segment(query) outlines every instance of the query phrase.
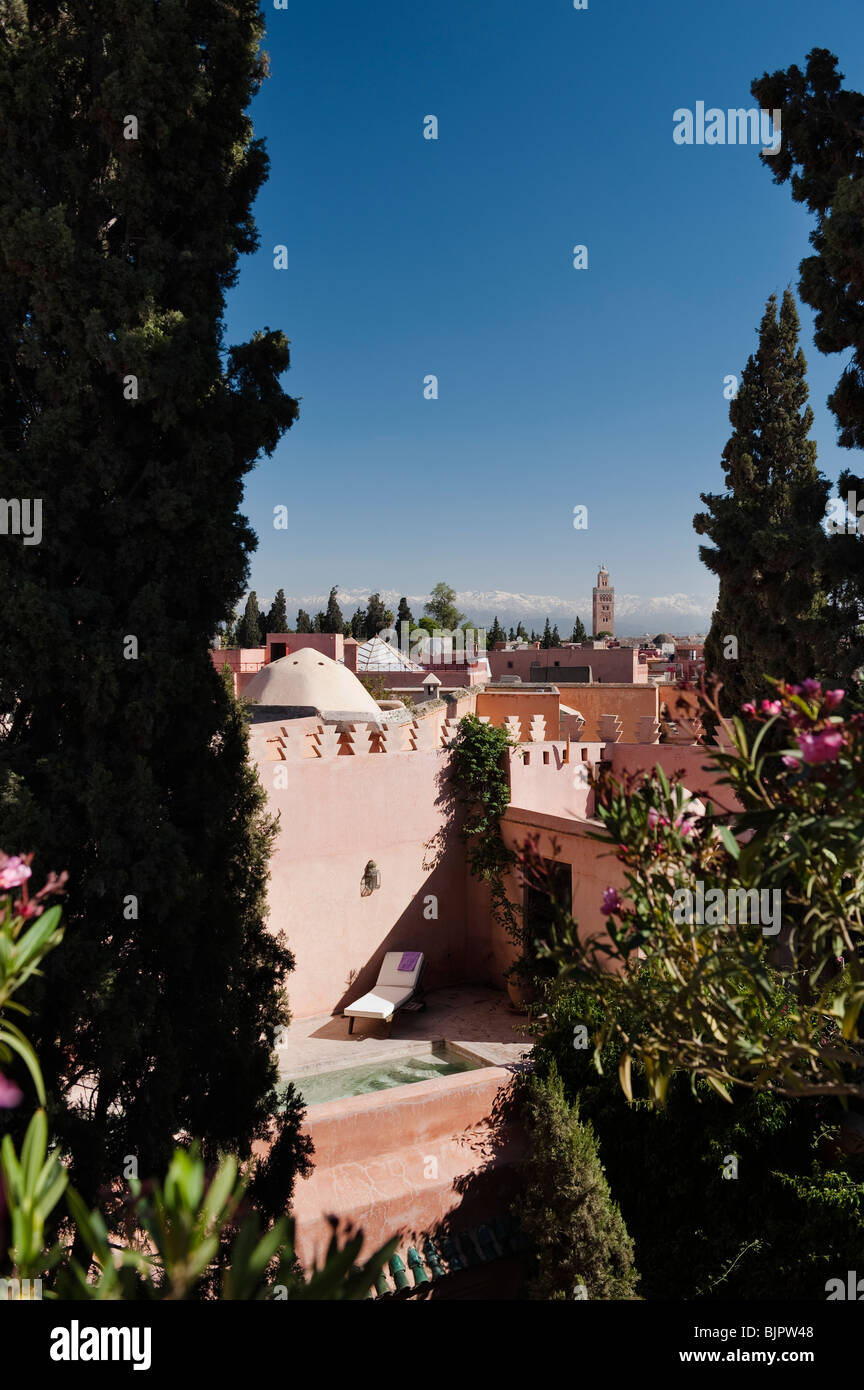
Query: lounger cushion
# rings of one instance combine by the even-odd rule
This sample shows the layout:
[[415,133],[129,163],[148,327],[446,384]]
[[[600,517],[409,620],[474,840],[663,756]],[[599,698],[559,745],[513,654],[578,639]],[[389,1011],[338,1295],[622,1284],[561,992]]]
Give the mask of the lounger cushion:
[[413,993],[412,988],[382,986],[377,984],[374,989],[349,1006],[344,1011],[344,1016],[350,1016],[379,1019],[389,1019],[395,1010],[407,1001]]
[[405,953],[401,951],[394,951],[385,954],[376,984],[376,989],[381,986],[406,988],[412,990],[416,987],[423,965],[424,958],[422,953],[419,954],[415,967],[412,971],[400,971],[398,967]]

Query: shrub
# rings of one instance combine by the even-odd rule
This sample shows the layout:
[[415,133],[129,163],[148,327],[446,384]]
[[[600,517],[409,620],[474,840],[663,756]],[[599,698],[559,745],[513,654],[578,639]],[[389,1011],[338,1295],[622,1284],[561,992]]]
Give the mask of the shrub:
[[522,1228],[534,1247],[535,1266],[527,1286],[528,1297],[541,1301],[580,1298],[606,1300],[634,1297],[638,1278],[633,1263],[633,1245],[617,1205],[612,1200],[592,1127],[580,1120],[578,1105],[567,1101],[561,1079],[552,1065],[546,1076],[530,1075],[521,1094],[523,1121],[530,1137],[529,1154],[523,1166],[524,1195],[516,1203]]

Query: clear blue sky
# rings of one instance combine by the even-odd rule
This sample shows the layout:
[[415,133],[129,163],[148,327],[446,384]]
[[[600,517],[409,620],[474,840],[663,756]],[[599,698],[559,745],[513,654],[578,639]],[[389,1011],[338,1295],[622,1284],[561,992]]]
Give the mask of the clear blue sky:
[[[864,6],[845,0],[729,0],[721,7],[699,0],[589,0],[588,11],[575,11],[570,0],[366,0],[290,0],[287,11],[266,7],[271,74],[251,113],[271,157],[271,177],[255,204],[262,249],[247,259],[229,300],[228,339],[234,342],[265,325],[282,328],[293,343],[287,388],[302,398],[300,420],[248,479],[245,509],[260,538],[250,578],[260,597],[359,586],[419,593],[443,578],[456,587],[556,594],[585,593],[602,559],[620,593],[712,593],[691,525],[700,490],[722,490],[720,454],[730,429],[722,379],[744,367],[767,296],[795,283],[812,221],[746,146],[678,147],[672,141],[672,111],[683,106],[752,107],[749,84],[756,75],[803,61],[814,45],[837,52],[848,86],[864,85]],[[811,311],[800,305],[821,469],[833,480],[847,461],[824,403],[843,365],[813,348]],[[587,243],[589,270],[573,270],[571,249]],[[572,529],[573,506],[589,506],[589,530]],[[273,530],[272,508],[289,507],[289,531]],[[423,378],[438,375],[440,399],[423,400]],[[437,143],[421,136],[428,113],[440,119]],[[273,246],[288,247],[289,269],[273,269]]]

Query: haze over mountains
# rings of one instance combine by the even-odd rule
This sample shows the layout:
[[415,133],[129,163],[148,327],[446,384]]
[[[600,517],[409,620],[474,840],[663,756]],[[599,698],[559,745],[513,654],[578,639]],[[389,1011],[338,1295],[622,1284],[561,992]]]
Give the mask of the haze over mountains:
[[[507,630],[521,622],[530,629],[541,630],[546,618],[558,625],[563,639],[569,637],[575,618],[580,617],[589,632],[591,624],[591,593],[565,599],[554,595],[530,595],[498,590],[484,591],[469,590],[456,593],[456,604],[470,621],[484,627],[490,627],[495,616]],[[696,635],[708,632],[714,601],[713,595],[691,595],[680,593],[650,597],[615,592],[615,630],[617,636],[636,636],[668,631],[675,635]],[[290,621],[294,621],[299,607],[313,615],[326,608],[328,593],[286,594],[286,604]],[[364,608],[373,588],[338,588],[338,601],[347,620],[357,607]],[[415,619],[423,615],[427,594],[407,594],[407,599]],[[396,589],[380,590],[383,602],[395,612],[401,595]],[[258,596],[263,608],[263,595]]]

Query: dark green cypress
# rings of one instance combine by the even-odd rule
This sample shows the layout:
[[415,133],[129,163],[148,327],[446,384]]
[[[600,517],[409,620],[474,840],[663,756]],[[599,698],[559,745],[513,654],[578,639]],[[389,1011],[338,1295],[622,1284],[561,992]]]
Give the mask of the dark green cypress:
[[[267,862],[272,830],[247,752],[244,718],[210,659],[209,640],[244,592],[254,536],[240,512],[244,477],[262,452],[270,454],[298,411],[279,383],[290,356],[284,334],[267,329],[232,347],[223,340],[225,294],[237,278],[239,256],[259,246],[251,208],[268,166],[245,111],[264,75],[258,0],[171,0],[131,6],[118,0],[69,0],[61,6],[17,0],[5,5],[0,48],[0,493],[44,500],[42,544],[25,547],[8,537],[0,548],[0,844],[9,851],[36,851],[36,881],[51,867],[70,871],[65,940],[29,993],[59,1141],[72,1152],[75,1181],[89,1200],[135,1156],[142,1178],[160,1169],[181,1130],[201,1136],[208,1155],[223,1147],[245,1154],[274,1106],[275,1040],[286,1016],[282,988],[292,955],[265,927]],[[75,1085],[85,1086],[90,1103],[75,1101]]]
[[266,639],[267,632],[278,633],[284,633],[288,631],[288,621],[285,592],[281,587],[277,592],[272,605],[262,624],[263,629],[262,636]]
[[816,467],[816,444],[808,438],[814,415],[807,403],[806,362],[798,343],[799,321],[793,295],[786,290],[778,313],[776,296],[770,297],[760,326],[758,349],[748,360],[729,411],[733,432],[722,454],[727,491],[722,495],[702,494],[707,511],[694,517],[694,528],[715,544],[700,547],[700,558],[719,578],[719,595],[705,649],[707,671],[719,675],[725,685],[720,705],[727,714],[739,708],[743,701],[771,695],[765,677],[796,679],[833,674],[838,642],[837,624],[826,595],[824,516],[829,486]]
[[237,645],[242,648],[249,648],[260,647],[264,641],[262,624],[256,592],[252,590],[248,596],[243,615],[237,627]]
[[344,619],[337,598],[337,589],[334,585],[330,592],[326,612],[318,615],[320,619],[320,631],[324,633],[343,633]]
[[[819,352],[848,354],[836,388],[827,401],[839,424],[839,446],[856,450],[864,447],[864,237],[864,93],[842,87],[843,74],[837,71],[837,57],[827,50],[816,48],[808,54],[805,72],[794,65],[754,81],[751,89],[763,107],[781,110],[782,140],[778,153],[765,161],[778,184],[790,180],[794,200],[805,204],[816,220],[810,239],[814,254],[801,260],[799,289],[802,300],[815,310],[814,341]],[[831,597],[844,626],[838,649],[838,678],[844,681],[864,660],[861,620],[864,609],[864,519],[864,476],[855,465],[842,472],[836,489],[841,500],[853,499],[848,521],[840,511],[840,521],[831,537],[826,562]]]

